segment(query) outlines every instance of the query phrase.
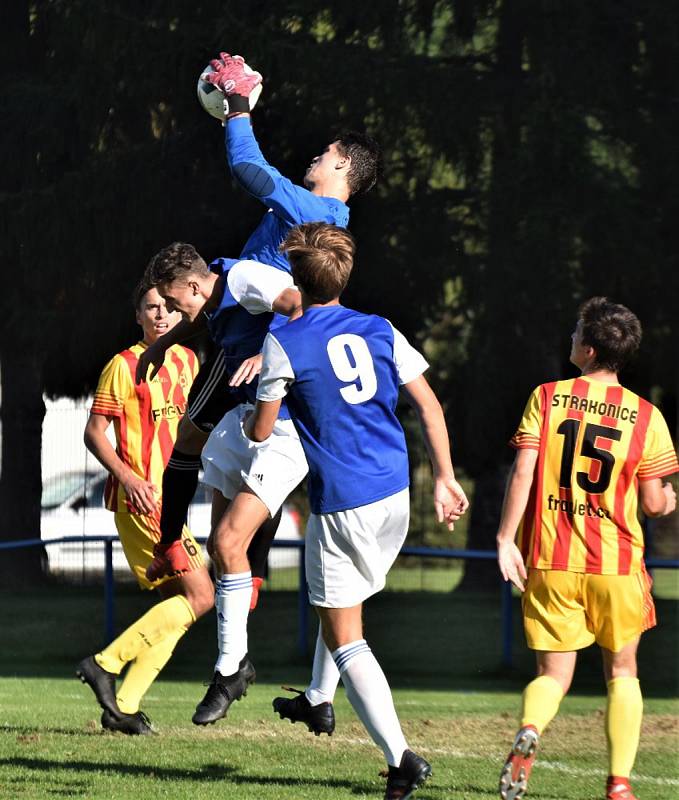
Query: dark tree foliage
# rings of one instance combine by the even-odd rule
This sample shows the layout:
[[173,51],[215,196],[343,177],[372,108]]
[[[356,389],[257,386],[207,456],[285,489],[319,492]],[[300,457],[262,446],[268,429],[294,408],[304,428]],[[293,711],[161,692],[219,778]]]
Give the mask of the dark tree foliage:
[[[3,449],[0,482],[0,538],[33,537],[39,532],[40,446],[43,392],[79,396],[91,391],[104,361],[136,337],[128,296],[151,254],[172,240],[191,241],[207,257],[237,254],[263,210],[232,187],[226,170],[221,129],[195,103],[195,80],[209,58],[222,48],[241,53],[265,75],[265,89],[253,119],[263,151],[286,174],[300,177],[309,161],[341,128],[366,128],[382,142],[386,155],[384,180],[376,191],[353,204],[352,228],[359,241],[359,262],[345,302],[389,317],[407,333],[425,342],[434,365],[432,377],[447,406],[457,461],[477,480],[473,546],[492,547],[508,450],[505,446],[532,386],[567,371],[568,338],[580,300],[603,292],[637,310],[646,328],[644,351],[629,379],[631,387],[656,399],[673,421],[679,377],[674,309],[678,295],[677,150],[679,10],[668,4],[613,0],[497,0],[333,2],[159,2],[16,0],[5,10],[0,97],[0,146],[6,157],[0,180],[0,239],[5,279],[0,299]],[[468,572],[474,586],[484,577]]]

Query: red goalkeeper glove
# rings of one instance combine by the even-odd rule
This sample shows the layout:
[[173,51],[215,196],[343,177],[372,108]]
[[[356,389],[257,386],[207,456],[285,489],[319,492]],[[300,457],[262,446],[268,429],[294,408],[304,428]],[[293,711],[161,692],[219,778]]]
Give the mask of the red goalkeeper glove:
[[180,539],[169,544],[159,543],[154,545],[153,553],[154,558],[150,565],[146,568],[146,576],[149,581],[155,581],[167,575],[174,577],[181,575],[189,571],[189,559]]
[[263,79],[261,74],[251,69],[240,55],[233,56],[222,51],[220,58],[210,61],[210,65],[213,71],[201,75],[202,80],[217,87],[224,95],[225,116],[237,113],[249,113],[259,95],[259,91],[253,94],[261,84]]

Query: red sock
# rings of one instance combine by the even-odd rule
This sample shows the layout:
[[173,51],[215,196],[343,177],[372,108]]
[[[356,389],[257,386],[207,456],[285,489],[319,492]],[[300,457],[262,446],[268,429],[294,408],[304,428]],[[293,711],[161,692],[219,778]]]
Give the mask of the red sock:
[[250,605],[250,611],[252,611],[256,608],[258,601],[259,591],[263,583],[263,578],[259,577],[252,577],[252,591]]

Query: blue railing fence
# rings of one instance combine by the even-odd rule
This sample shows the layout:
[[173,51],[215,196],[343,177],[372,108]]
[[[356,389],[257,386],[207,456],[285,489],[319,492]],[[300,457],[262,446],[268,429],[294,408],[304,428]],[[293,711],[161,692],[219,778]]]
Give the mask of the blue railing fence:
[[[0,551],[42,546],[48,547],[66,543],[102,542],[105,550],[104,588],[105,617],[104,622],[104,635],[106,644],[115,638],[115,582],[113,564],[113,544],[118,541],[118,536],[69,536],[50,540],[30,539],[0,542]],[[296,548],[300,549],[298,596],[298,635],[297,646],[299,654],[303,657],[309,656],[310,645],[308,636],[310,607],[307,600],[304,549],[304,540],[281,539],[272,541],[273,548]],[[512,584],[504,581],[497,575],[501,585],[500,598],[501,630],[501,664],[508,669],[512,666],[513,635]],[[424,557],[434,559],[478,560],[495,561],[496,551],[451,549],[405,546],[399,554],[404,557]],[[679,559],[647,558],[646,563],[647,569],[679,569]],[[196,537],[198,542],[204,545],[208,537]]]

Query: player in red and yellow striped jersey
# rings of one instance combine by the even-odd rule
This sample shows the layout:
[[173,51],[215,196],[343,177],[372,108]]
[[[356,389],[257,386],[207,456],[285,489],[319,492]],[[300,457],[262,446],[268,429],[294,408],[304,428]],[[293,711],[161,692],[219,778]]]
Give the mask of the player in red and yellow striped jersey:
[[[185,551],[187,571],[180,576],[167,576],[151,584],[144,574],[153,557],[153,547],[160,539],[160,500],[158,489],[162,484],[163,471],[173,449],[179,420],[185,412],[188,393],[198,368],[197,359],[191,351],[179,345],[171,347],[157,376],[151,382],[135,385],[135,374],[139,355],[179,321],[180,314],[168,310],[156,289],[140,283],[135,292],[134,301],[137,321],[143,329],[143,341],[113,357],[103,370],[95,395],[85,433],[85,445],[110,472],[105,495],[106,507],[115,513],[115,522],[126,557],[142,588],[157,588],[162,600],[101,652],[82,661],[77,671],[82,680],[90,685],[103,709],[102,727],[130,734],[151,733],[150,723],[139,709],[141,698],[170,657],[177,642],[195,620],[214,606],[214,590],[199,547],[186,526],[177,545]],[[116,694],[115,679],[127,664],[126,676]],[[105,434],[113,422],[116,444],[115,450]]]
[[531,395],[518,430],[511,443],[516,449],[533,449],[538,452],[536,473],[519,537],[519,545],[526,565],[533,568],[607,575],[625,575],[639,573],[643,568],[643,534],[637,515],[638,499],[637,479],[643,482],[677,470],[677,459],[666,423],[657,408],[621,385],[585,377],[558,381],[540,386]]
[[[197,358],[192,351],[178,345],[169,349],[158,375],[145,386],[135,386],[134,377],[139,356],[149,345],[142,341],[114,356],[102,371],[90,412],[112,418],[119,457],[135,474],[157,487],[161,487],[164,467],[168,460],[176,437],[179,422],[185,412],[188,392],[198,369]],[[111,473],[106,489],[105,500],[108,510],[136,513],[134,502],[128,497],[124,486]],[[164,331],[168,323],[161,319],[158,326]]]
[[[606,792],[608,800],[634,800],[629,780],[638,745],[643,704],[637,676],[636,653],[641,633],[655,624],[655,612],[643,560],[643,536],[637,514],[639,505],[647,516],[661,516],[673,512],[677,500],[672,486],[660,479],[679,471],[679,465],[668,427],[658,409],[618,383],[617,373],[640,346],[641,326],[632,312],[601,297],[584,302],[572,339],[571,360],[583,372],[579,378],[543,384],[531,394],[518,430],[510,443],[518,450],[509,480],[497,540],[501,575],[522,590],[524,626],[529,647],[536,651],[538,676],[524,691],[521,726],[500,778],[500,795],[505,800],[522,798],[540,735],[557,712],[561,699],[570,687],[578,650],[596,642],[601,648],[608,691],[606,722],[609,756],[609,775]],[[518,547],[513,541],[519,528]]]

